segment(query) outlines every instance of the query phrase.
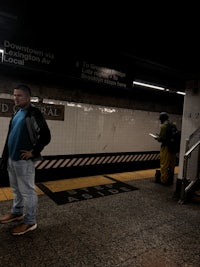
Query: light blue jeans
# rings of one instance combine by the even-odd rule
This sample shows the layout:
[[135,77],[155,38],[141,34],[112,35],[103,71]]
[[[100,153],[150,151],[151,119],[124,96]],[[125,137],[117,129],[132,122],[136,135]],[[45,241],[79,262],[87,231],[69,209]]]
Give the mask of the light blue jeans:
[[35,189],[35,169],[34,162],[31,160],[24,160],[14,161],[9,158],[8,163],[8,170],[10,185],[12,189],[14,197],[13,198],[13,203],[11,211],[11,213],[16,214],[24,214],[24,223],[27,224],[35,224],[36,222],[36,216],[38,201],[38,197],[37,193]]

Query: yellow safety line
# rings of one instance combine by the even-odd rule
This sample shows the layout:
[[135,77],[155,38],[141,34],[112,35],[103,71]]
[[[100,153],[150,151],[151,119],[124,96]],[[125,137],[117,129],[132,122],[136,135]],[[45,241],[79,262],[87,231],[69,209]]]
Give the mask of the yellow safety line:
[[[151,178],[155,176],[155,169],[148,169],[150,170],[135,171],[119,173],[107,174],[103,175],[91,176],[68,179],[57,180],[42,183],[47,187],[53,192],[57,192],[65,190],[77,189],[80,188],[89,187],[106,184],[110,184],[114,183],[114,181],[106,177],[110,177],[121,182],[126,182],[126,181],[142,179],[147,179]],[[10,200],[13,199],[13,195],[12,191],[10,187],[4,187],[0,188],[0,201]],[[36,183],[36,190],[38,194],[39,195],[45,194],[38,188]],[[175,170],[175,174],[179,173],[178,172],[178,167],[176,167]]]
[[65,190],[69,190],[82,188],[96,186],[100,185],[116,183],[114,181],[99,175],[97,176],[92,176],[75,178],[62,180],[54,181],[42,183],[47,187],[53,192],[59,192]]

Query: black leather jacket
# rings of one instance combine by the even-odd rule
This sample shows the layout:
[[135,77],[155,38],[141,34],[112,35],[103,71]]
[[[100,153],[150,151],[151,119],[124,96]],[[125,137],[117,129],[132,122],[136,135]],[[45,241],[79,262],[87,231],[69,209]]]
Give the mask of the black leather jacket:
[[[41,158],[41,152],[44,148],[50,142],[51,138],[51,134],[49,128],[43,115],[40,110],[36,107],[32,105],[30,105],[30,107],[26,110],[28,110],[26,116],[26,124],[31,142],[32,142],[32,148],[33,160],[38,160],[36,159]],[[2,157],[0,165],[0,169],[2,169],[2,170],[7,168],[7,161],[9,156],[8,153],[8,138],[11,128],[12,121],[13,117],[12,117],[9,124],[8,132],[5,144],[2,155]]]

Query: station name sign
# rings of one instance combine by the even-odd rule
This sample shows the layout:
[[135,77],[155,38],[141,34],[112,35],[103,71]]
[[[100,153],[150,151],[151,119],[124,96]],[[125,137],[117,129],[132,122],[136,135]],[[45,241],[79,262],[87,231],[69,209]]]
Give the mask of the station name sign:
[[[42,103],[34,103],[34,106],[38,107],[41,111],[44,116],[47,120],[59,120],[64,121],[64,105],[58,105]],[[13,101],[14,100],[4,99],[0,99],[0,117],[11,117],[14,112],[15,112],[15,107]]]

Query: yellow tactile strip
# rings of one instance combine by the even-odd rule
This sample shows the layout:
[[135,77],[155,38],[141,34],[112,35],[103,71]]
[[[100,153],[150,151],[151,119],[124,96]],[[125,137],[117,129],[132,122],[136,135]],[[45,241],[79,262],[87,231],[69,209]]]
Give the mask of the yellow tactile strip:
[[140,172],[142,171],[128,172],[121,173],[109,174],[108,176],[117,180],[123,182],[131,180],[135,180],[149,178],[154,176],[155,174],[155,170],[143,170],[145,171]]
[[[108,176],[117,180],[123,182],[130,180],[136,180],[140,179],[151,178],[155,177],[155,169],[148,169],[146,170],[130,172],[117,173],[113,174],[109,174]],[[175,174],[179,173],[178,172],[178,167],[176,167],[175,170]]]
[[76,178],[68,179],[64,180],[52,181],[43,183],[44,185],[52,191],[55,192],[59,192],[59,191],[76,189],[83,188],[90,186],[90,187],[95,186],[115,183],[115,182],[107,178],[106,179],[103,175],[101,175],[96,176],[92,176]]
[[[0,201],[10,200],[13,199],[13,195],[12,191],[10,187],[4,187],[0,188]],[[45,194],[41,191],[43,190],[40,190],[36,185],[36,190],[38,194],[38,195]]]
[[[141,179],[150,178],[154,177],[155,173],[155,169],[150,169],[148,170],[136,171],[120,173],[113,173],[115,174],[92,176],[75,178],[63,180],[59,180],[42,183],[47,187],[53,192],[59,192],[59,191],[75,189],[95,186],[107,184],[112,184],[116,182],[104,176],[107,176],[117,180],[121,182],[125,182],[129,180],[134,180]],[[4,187],[0,188],[0,201],[9,200],[13,199],[13,195],[12,191],[10,187]],[[42,190],[41,191],[37,185],[36,186],[36,190],[38,194],[39,195],[44,194]],[[175,172],[177,175],[178,171],[178,167],[175,168]]]
[[8,187],[4,187],[0,189],[0,199],[1,201],[6,200],[12,199],[13,197],[13,195],[11,189]]

